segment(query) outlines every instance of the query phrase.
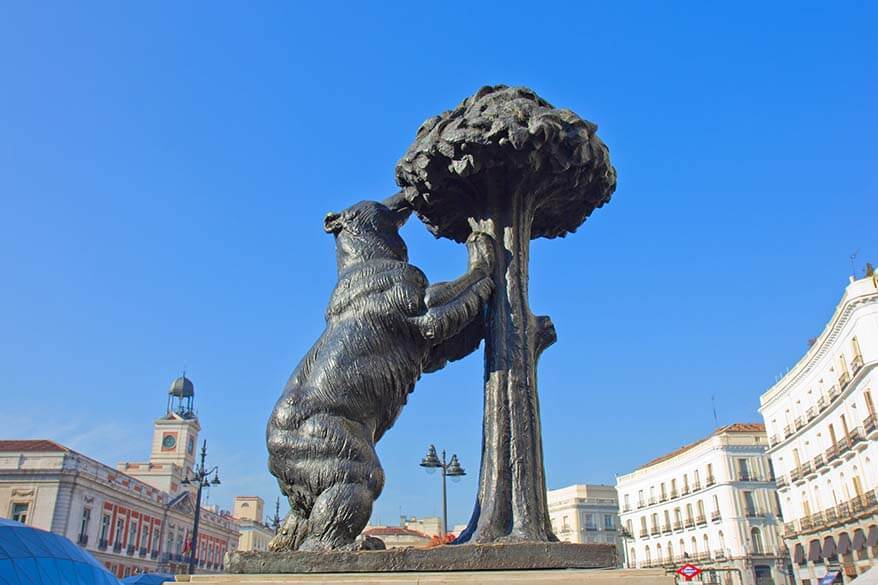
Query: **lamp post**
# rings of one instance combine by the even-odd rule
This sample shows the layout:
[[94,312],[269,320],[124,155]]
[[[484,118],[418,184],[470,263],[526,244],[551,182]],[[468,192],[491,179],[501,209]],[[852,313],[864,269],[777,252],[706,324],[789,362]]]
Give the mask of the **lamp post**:
[[456,482],[460,476],[466,475],[465,470],[461,467],[456,454],[452,455],[451,461],[446,461],[446,453],[444,449],[442,452],[442,457],[440,461],[434,445],[430,445],[427,454],[419,465],[425,468],[431,473],[437,468],[441,469],[442,485],[442,507],[443,513],[442,532],[441,536],[444,538],[447,532],[447,507],[446,484],[446,477],[452,477]]
[[[187,486],[197,482],[197,490],[195,512],[193,528],[190,544],[190,551],[188,567],[188,574],[193,575],[196,561],[198,529],[199,529],[202,492],[203,488],[209,485],[219,486],[221,482],[218,477],[218,466],[208,469],[205,464],[206,454],[206,439],[201,450],[200,463],[194,470],[194,475],[190,480],[188,473],[181,483]],[[208,477],[212,472],[214,475],[213,479],[208,482]]]

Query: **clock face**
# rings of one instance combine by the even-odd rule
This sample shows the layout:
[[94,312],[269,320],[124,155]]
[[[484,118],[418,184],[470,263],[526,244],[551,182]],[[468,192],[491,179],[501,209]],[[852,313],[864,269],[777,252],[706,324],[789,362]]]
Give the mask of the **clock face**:
[[162,441],[162,445],[164,449],[173,449],[176,445],[176,437],[173,435],[165,435]]

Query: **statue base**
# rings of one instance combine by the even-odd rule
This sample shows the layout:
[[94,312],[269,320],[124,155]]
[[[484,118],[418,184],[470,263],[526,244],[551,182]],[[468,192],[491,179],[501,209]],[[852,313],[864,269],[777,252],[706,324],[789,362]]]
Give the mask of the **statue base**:
[[368,573],[432,571],[484,571],[548,569],[581,569],[612,568],[617,566],[617,550],[615,545],[526,542],[505,544],[447,545],[428,548],[399,548],[375,551],[335,551],[318,553],[297,551],[279,553],[258,551],[229,553],[226,565],[228,574]]
[[317,573],[293,575],[289,574],[209,575],[182,575],[177,577],[177,582],[188,582],[194,585],[459,585],[675,585],[675,577],[661,569],[631,569],[617,570],[575,569],[565,570],[556,569],[552,570],[424,572],[392,573]]

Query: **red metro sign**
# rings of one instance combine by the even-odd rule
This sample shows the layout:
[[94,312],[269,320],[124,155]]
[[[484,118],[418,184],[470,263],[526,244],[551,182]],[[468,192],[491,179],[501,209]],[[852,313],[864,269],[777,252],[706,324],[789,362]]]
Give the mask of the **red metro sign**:
[[690,581],[702,573],[702,570],[694,565],[687,563],[675,572],[684,577],[686,581]]

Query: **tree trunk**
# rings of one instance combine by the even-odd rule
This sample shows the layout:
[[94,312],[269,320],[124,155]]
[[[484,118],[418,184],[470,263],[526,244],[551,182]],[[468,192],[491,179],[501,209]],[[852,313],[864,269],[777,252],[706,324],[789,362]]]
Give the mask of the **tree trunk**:
[[469,525],[456,541],[478,543],[557,540],[552,533],[547,505],[536,375],[536,363],[541,352],[555,341],[553,325],[548,317],[534,317],[528,305],[528,275],[529,247],[534,210],[527,194],[517,192],[512,195],[496,193],[488,199],[487,220],[479,223],[493,235],[496,259],[493,276],[495,289],[489,303],[486,317],[484,411],[482,456],[477,501]]

